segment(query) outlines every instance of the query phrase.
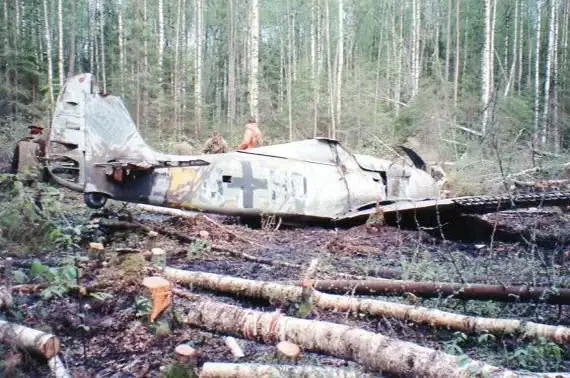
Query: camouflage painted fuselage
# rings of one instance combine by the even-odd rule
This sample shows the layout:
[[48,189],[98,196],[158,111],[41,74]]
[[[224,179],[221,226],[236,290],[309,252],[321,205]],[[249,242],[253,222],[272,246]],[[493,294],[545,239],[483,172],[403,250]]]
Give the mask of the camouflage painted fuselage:
[[115,96],[98,94],[91,75],[83,74],[70,78],[57,102],[47,153],[49,162],[59,155],[76,162],[79,170],[78,179],[70,186],[88,193],[99,193],[116,200],[234,215],[256,215],[269,214],[292,220],[321,219],[340,219],[371,210],[374,206],[401,200],[437,198],[439,191],[434,179],[425,171],[404,163],[351,153],[335,140],[318,138],[221,154],[189,156],[167,154],[155,151],[146,144],[120,98]]

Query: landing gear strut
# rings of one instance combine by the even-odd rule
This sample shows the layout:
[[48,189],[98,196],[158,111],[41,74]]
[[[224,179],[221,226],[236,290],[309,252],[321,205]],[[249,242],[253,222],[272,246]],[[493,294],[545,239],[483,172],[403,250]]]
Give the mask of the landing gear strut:
[[84,201],[87,206],[92,209],[99,209],[106,205],[107,200],[107,196],[105,194],[93,192],[91,193],[84,193]]

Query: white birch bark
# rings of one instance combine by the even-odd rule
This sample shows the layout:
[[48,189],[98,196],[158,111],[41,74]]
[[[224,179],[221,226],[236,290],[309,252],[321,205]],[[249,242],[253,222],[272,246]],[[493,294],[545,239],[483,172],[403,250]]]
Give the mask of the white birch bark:
[[203,35],[203,0],[196,0],[196,4],[195,8],[196,12],[195,19],[196,19],[195,34],[195,71],[194,94],[194,99],[195,103],[194,106],[195,112],[194,116],[195,120],[195,128],[194,132],[196,137],[198,136],[202,127],[202,67]]
[[118,34],[119,59],[120,90],[121,96],[124,96],[125,91],[124,87],[125,65],[124,38],[123,21],[123,9],[122,0],[117,0]]
[[339,32],[337,47],[337,59],[338,59],[336,67],[337,67],[336,90],[336,112],[337,120],[335,129],[333,129],[331,137],[334,139],[336,138],[336,128],[340,127],[341,123],[342,91],[342,81],[344,58],[344,11],[343,0],[338,0],[339,11],[338,16],[338,34]]
[[335,116],[333,76],[333,72],[331,50],[330,22],[330,11],[329,0],[325,0],[325,22],[326,46],[327,62],[328,84],[329,99],[330,119],[330,126],[328,134],[328,137],[332,138],[332,136],[336,133]]
[[542,0],[538,0],[537,3],[536,39],[535,41],[536,45],[535,56],[535,83],[534,94],[534,133],[535,145],[539,142],[539,137],[540,129],[539,131],[540,97],[540,66],[541,38],[542,6]]
[[491,76],[490,72],[491,68],[490,63],[491,62],[490,58],[492,55],[492,43],[491,41],[492,37],[491,30],[492,4],[492,0],[485,0],[485,38],[482,61],[482,97],[483,113],[481,130],[484,135],[486,132],[489,120],[489,111],[491,87]]
[[555,30],[557,14],[557,0],[550,0],[550,7],[549,30],[548,39],[547,58],[545,70],[545,76],[543,96],[543,109],[541,131],[541,145],[546,147],[549,130],[549,115],[551,96],[551,86],[554,48],[556,35]]
[[100,59],[101,65],[102,83],[103,91],[106,92],[107,90],[106,67],[105,58],[105,43],[106,45],[104,33],[105,25],[105,0],[100,0],[100,6],[99,10],[100,20],[100,38],[101,52]]
[[49,20],[48,5],[47,0],[43,0],[44,16],[45,33],[48,68],[48,90],[49,102],[52,106],[54,102],[53,77],[52,49],[51,30]]
[[259,119],[258,101],[259,91],[258,87],[259,75],[258,69],[259,61],[259,13],[258,0],[251,0],[251,17],[250,40],[251,46],[250,69],[251,69],[249,77],[250,83],[250,113],[259,125]]
[[58,0],[58,65],[59,81],[59,85],[60,91],[63,87],[64,83],[64,65],[63,42],[63,0]]

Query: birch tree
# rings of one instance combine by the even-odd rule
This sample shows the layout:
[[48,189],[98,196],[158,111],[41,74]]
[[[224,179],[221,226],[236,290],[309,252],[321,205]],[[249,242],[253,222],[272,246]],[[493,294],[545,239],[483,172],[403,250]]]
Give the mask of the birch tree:
[[492,16],[493,0],[485,0],[485,38],[482,61],[482,83],[483,81],[482,92],[483,115],[482,122],[482,133],[485,134],[488,126],[489,118],[489,108],[491,99],[492,87],[492,58],[493,54],[492,45]]
[[50,19],[48,9],[48,0],[43,0],[44,15],[45,27],[45,34],[47,55],[47,59],[48,89],[48,99],[51,106],[54,102],[53,77],[52,51],[52,45],[51,32],[49,20]]
[[64,64],[63,41],[63,0],[58,0],[58,61],[59,83],[59,88],[63,88],[64,82]]
[[250,113],[259,124],[259,116],[258,101],[259,91],[258,87],[259,75],[259,71],[258,67],[259,63],[259,13],[258,0],[251,0],[251,6],[250,10],[251,14],[250,39],[251,56],[250,57],[250,72],[249,76],[250,90]]

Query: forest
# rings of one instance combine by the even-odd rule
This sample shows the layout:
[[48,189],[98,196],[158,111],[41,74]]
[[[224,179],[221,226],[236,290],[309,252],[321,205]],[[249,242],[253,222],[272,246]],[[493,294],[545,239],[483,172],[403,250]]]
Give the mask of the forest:
[[354,148],[374,148],[376,137],[389,144],[407,142],[424,147],[428,160],[455,161],[484,146],[500,144],[554,153],[564,151],[567,130],[568,42],[569,3],[565,1],[513,0],[494,1],[458,0],[361,1],[337,0],[286,1],[158,0],[129,1],[3,0],[0,118],[4,139],[23,133],[23,125],[32,122],[49,124],[51,108],[65,79],[78,72],[93,72],[105,91],[123,96],[135,121],[144,136],[163,149],[183,137],[202,142],[214,128],[235,145],[247,120],[253,116],[268,136],[267,144],[319,136],[336,138]]
[[[98,376],[153,377],[450,377],[563,377],[570,368],[570,201],[570,93],[569,0],[2,0],[0,31],[0,376],[69,378]],[[214,130],[236,151],[248,121],[254,118],[264,134],[264,146],[318,137],[334,138],[355,153],[384,157],[395,151],[395,146],[408,146],[443,174],[445,197],[531,195],[538,199],[545,190],[565,200],[567,204],[466,214],[434,227],[388,225],[380,210],[362,224],[352,227],[291,226],[272,214],[262,214],[259,223],[251,226],[238,217],[110,200],[105,209],[86,208],[83,194],[24,174],[4,174],[14,154],[14,147],[33,123],[49,130],[63,85],[78,73],[93,73],[101,93],[121,96],[142,137],[157,151],[173,152],[178,144],[187,143],[197,154]]]

